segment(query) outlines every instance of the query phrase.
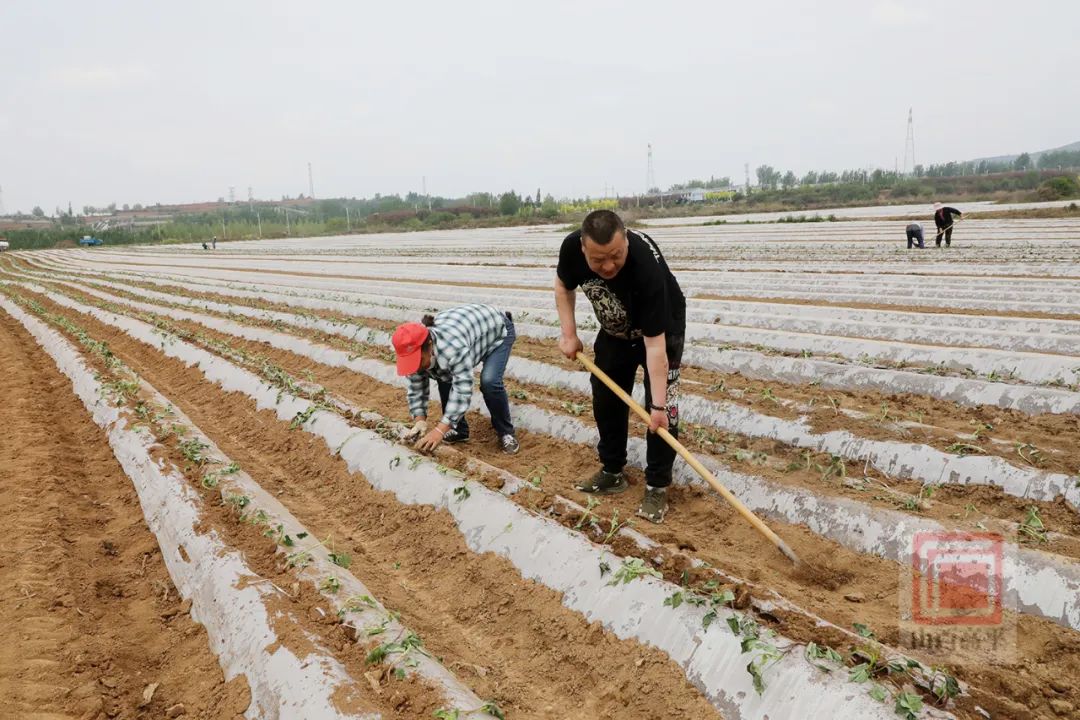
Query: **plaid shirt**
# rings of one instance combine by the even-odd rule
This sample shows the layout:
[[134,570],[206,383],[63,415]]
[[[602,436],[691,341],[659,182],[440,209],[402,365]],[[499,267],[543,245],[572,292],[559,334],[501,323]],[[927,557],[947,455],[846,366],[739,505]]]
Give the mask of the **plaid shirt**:
[[491,305],[474,304],[451,308],[435,315],[435,325],[429,329],[433,341],[432,362],[430,369],[420,371],[408,377],[407,399],[411,415],[415,417],[426,417],[429,398],[429,383],[431,379],[451,383],[451,389],[442,420],[453,428],[470,407],[473,384],[473,369],[502,343],[506,335],[506,315]]

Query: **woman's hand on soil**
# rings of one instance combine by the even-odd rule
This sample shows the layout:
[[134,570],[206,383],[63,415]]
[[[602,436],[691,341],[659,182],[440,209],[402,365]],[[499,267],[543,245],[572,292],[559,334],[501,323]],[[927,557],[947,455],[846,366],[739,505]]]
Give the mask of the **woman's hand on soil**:
[[425,453],[432,452],[440,445],[443,439],[443,433],[436,427],[428,432],[415,444],[415,448],[420,451]]
[[426,420],[422,419],[418,419],[415,423],[404,435],[404,440],[416,440],[425,435],[428,431],[428,426]]

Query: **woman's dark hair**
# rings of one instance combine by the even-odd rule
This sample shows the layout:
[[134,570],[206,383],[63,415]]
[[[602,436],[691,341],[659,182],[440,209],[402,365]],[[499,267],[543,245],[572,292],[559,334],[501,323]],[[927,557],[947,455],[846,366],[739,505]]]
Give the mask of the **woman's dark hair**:
[[[432,314],[425,314],[421,320],[421,324],[429,328],[434,327],[435,319]],[[430,349],[432,341],[430,333],[422,345],[422,349]]]

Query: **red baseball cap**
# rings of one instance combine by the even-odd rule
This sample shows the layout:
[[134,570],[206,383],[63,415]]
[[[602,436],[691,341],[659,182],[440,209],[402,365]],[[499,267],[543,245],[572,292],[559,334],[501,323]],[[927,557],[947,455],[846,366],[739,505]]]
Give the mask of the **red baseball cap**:
[[420,323],[411,322],[400,325],[393,334],[392,341],[397,357],[397,373],[401,376],[411,375],[418,371],[421,359],[421,350],[429,335],[428,328]]

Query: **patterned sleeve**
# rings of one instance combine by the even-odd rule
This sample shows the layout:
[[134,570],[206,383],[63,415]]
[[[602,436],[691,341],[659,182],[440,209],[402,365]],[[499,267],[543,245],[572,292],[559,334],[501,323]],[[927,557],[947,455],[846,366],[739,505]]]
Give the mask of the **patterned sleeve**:
[[412,417],[427,418],[427,408],[429,397],[429,388],[430,382],[428,377],[421,373],[416,373],[408,377],[407,398],[410,413]]
[[458,357],[448,370],[452,376],[451,388],[442,420],[453,428],[469,409],[473,388],[473,368],[475,364],[467,352]]

